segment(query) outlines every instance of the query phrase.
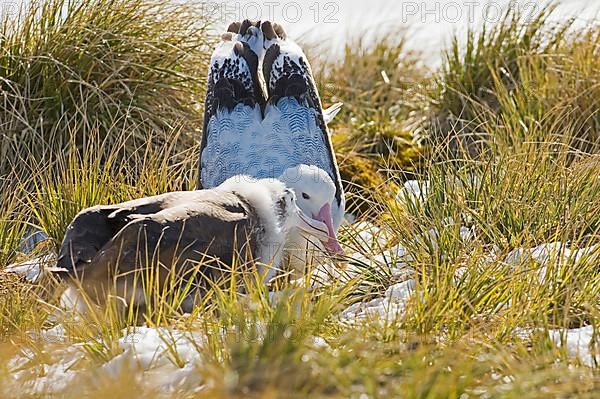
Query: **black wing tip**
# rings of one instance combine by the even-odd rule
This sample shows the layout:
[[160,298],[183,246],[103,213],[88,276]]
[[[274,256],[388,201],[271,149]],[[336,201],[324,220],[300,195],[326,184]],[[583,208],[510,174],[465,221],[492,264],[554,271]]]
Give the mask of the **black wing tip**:
[[260,20],[256,21],[253,21],[249,19],[245,19],[241,24],[239,30],[239,34],[243,36],[246,35],[247,31],[250,27],[255,27],[260,29],[261,25],[261,21]]
[[305,79],[300,75],[296,73],[292,73],[294,74],[287,75],[279,79],[276,83],[274,88],[271,92],[271,96],[275,98],[288,97],[294,97],[299,101],[307,96],[309,89]]
[[224,78],[222,78],[215,84],[213,92],[214,96],[213,98],[215,109],[222,109],[224,108],[231,112],[239,104],[243,104],[249,106],[254,106],[256,102],[253,95],[248,91],[240,81],[233,79]]
[[233,21],[228,27],[226,32],[238,34],[240,30],[241,24],[239,21]]

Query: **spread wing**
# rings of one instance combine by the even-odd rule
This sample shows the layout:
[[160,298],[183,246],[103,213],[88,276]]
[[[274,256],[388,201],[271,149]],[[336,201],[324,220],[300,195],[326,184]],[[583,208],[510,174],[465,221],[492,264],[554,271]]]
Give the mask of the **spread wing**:
[[146,215],[159,212],[169,200],[175,200],[187,193],[171,193],[156,196],[138,199],[114,205],[104,205],[96,206],[82,210],[68,226],[60,248],[57,264],[58,275],[66,275],[92,262],[100,250],[125,226],[131,221],[134,215]]
[[[338,228],[343,219],[345,203],[343,190],[321,103],[307,58],[299,47],[292,41],[288,39],[280,26],[266,22],[259,26],[246,21],[239,27],[234,23],[230,28],[233,32],[224,35],[224,40],[215,50],[212,57],[206,104],[204,133],[201,145],[200,168],[200,187],[209,188],[216,187],[231,176],[243,174],[259,178],[279,177],[286,169],[300,164],[315,165],[328,172],[336,187],[333,221]],[[267,86],[268,102],[265,98],[263,86]],[[337,107],[330,113],[331,118],[335,115]],[[262,62],[262,71],[257,69]]]
[[268,94],[268,101],[265,112],[265,131],[269,132],[283,144],[288,143],[289,151],[285,154],[286,164],[281,166],[281,170],[300,164],[316,165],[327,172],[335,183],[337,208],[334,213],[334,221],[337,226],[341,223],[344,213],[344,194],[338,167],[335,157],[321,102],[309,63],[301,48],[288,38],[280,26],[265,22],[262,26],[265,38],[266,53],[263,63],[263,72]]
[[259,75],[259,60],[264,55],[263,34],[258,25],[246,20],[241,25],[233,23],[229,28],[229,32],[223,35],[223,40],[212,53],[205,106],[204,125],[200,153],[200,175],[199,188],[214,188],[231,176],[246,173],[244,164],[239,161],[241,141],[257,139],[262,118],[262,110],[266,101]]

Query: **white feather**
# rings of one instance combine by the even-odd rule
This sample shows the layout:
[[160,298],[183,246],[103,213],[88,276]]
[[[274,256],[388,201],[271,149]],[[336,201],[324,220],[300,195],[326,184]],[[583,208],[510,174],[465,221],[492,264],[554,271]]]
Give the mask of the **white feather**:
[[216,189],[228,192],[235,192],[247,200],[256,211],[264,229],[257,249],[256,260],[261,263],[257,265],[259,274],[263,277],[266,282],[270,281],[277,273],[281,268],[282,256],[285,243],[288,232],[284,230],[284,226],[280,225],[276,216],[275,203],[277,199],[281,198],[286,188],[285,184],[277,179],[264,179],[258,180],[252,177],[245,175],[237,175],[228,179]]
[[[268,103],[263,116],[258,105],[253,107],[239,103],[230,113],[227,109],[221,109],[209,118],[205,135],[206,144],[201,155],[201,179],[203,187],[208,188],[216,187],[230,177],[237,175],[248,175],[257,178],[277,178],[287,169],[301,164],[314,165],[322,169],[341,187],[337,173],[332,164],[335,156],[331,152],[327,134],[320,126],[320,114],[304,100],[299,101],[293,97],[283,97],[274,105]],[[264,56],[264,50],[276,43],[280,49],[279,56],[274,60],[270,76],[265,77],[266,82],[272,89],[286,71],[284,65],[294,65],[294,69],[303,75],[308,85],[315,86],[310,67],[301,48],[291,40],[275,39],[264,41],[264,49],[258,50],[259,60]],[[233,50],[235,40],[246,41],[253,49],[263,39],[260,30],[244,37],[237,35],[234,40],[217,48],[212,58],[214,72],[211,76],[215,82],[219,79],[220,68],[228,58],[234,61],[235,67],[225,69],[225,75],[240,79],[249,90],[252,86],[251,75],[246,63],[238,59]],[[344,203],[343,195],[341,201],[335,200],[332,206],[333,222],[337,230],[344,218]],[[341,109],[342,103],[336,103],[322,114],[326,123],[330,122]]]
[[[276,106],[268,105],[263,120],[258,106],[253,108],[239,104],[231,113],[225,110],[220,111],[209,120],[207,145],[202,153],[201,159],[202,181],[204,186],[208,188],[217,186],[230,177],[238,175],[247,175],[259,178],[277,178],[288,168],[303,164],[316,166],[327,172],[333,181],[336,177],[331,165],[329,149],[317,122],[317,116],[314,110],[297,102],[295,98],[284,98]],[[333,214],[335,227],[339,226],[343,218],[343,208],[338,204],[334,204]]]
[[323,114],[325,123],[327,124],[331,123],[341,110],[343,106],[343,103],[339,102],[334,104],[326,109],[323,110]]

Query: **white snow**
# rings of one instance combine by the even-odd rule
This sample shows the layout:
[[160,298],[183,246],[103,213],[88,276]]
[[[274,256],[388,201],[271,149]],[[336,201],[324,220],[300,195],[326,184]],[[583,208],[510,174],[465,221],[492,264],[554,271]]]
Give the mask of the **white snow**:
[[402,204],[415,204],[420,202],[424,202],[428,195],[431,187],[430,187],[430,181],[409,180],[404,183],[404,186],[397,192],[396,201]]
[[205,343],[205,336],[198,334],[186,333],[170,328],[137,327],[129,332],[123,330],[123,335],[118,341],[118,346],[122,352],[98,367],[85,367],[78,369],[74,365],[83,361],[86,355],[83,347],[87,344],[53,345],[61,341],[67,343],[63,328],[59,325],[42,333],[40,337],[48,346],[43,353],[47,356],[42,356],[25,349],[8,363],[8,367],[12,372],[13,381],[23,394],[36,395],[58,395],[77,384],[76,379],[99,380],[108,381],[122,377],[124,373],[131,372],[135,377],[138,385],[165,393],[170,393],[182,390],[191,393],[202,388],[203,382],[198,368],[201,363],[201,350]]
[[88,311],[88,307],[87,303],[85,299],[81,294],[79,290],[74,286],[68,286],[65,290],[61,295],[59,302],[60,308],[72,312],[76,315],[85,313]]
[[579,262],[585,257],[591,256],[597,253],[597,246],[586,247],[579,249],[570,249],[567,244],[560,242],[554,242],[552,243],[545,243],[533,248],[528,249],[520,248],[513,250],[506,258],[505,262],[512,266],[517,266],[528,263],[533,262],[539,265],[538,275],[541,283],[545,283],[549,266],[563,266],[570,263],[575,264]]
[[4,270],[7,272],[14,273],[26,278],[29,282],[35,283],[39,281],[39,279],[46,275],[48,267],[52,267],[56,262],[56,256],[53,252],[45,255],[7,266]]
[[197,368],[201,361],[200,350],[205,344],[205,338],[199,334],[185,333],[174,329],[142,327],[138,327],[132,332],[120,338],[118,344],[124,351],[100,367],[107,375],[116,378],[125,371],[134,371],[139,370],[143,372],[135,375],[140,376],[138,383],[143,383],[146,387],[157,389],[163,392],[175,392],[181,389],[188,391],[201,388],[200,372]]
[[[68,388],[78,375],[72,368],[77,363],[84,358],[84,353],[79,345],[71,345],[66,347],[56,348],[51,348],[52,343],[56,341],[48,340],[48,346],[43,352],[39,353],[26,349],[22,350],[21,354],[8,361],[7,368],[11,373],[12,381],[15,383],[12,389],[16,389],[23,395],[39,396],[40,395],[56,395]],[[8,387],[1,387],[5,389]]]
[[552,330],[549,333],[551,339],[557,346],[562,347],[564,346],[570,356],[577,358],[585,365],[593,368],[596,364],[600,364],[600,341],[597,330],[595,333],[593,326],[587,326],[578,329]]
[[367,319],[392,320],[397,320],[403,317],[407,304],[415,292],[416,286],[416,282],[412,279],[390,286],[386,291],[384,296],[377,298],[365,303],[356,303],[345,309],[341,314],[342,320],[351,323]]
[[360,221],[352,225],[353,230],[356,234],[358,239],[361,243],[366,245],[371,248],[380,248],[385,247],[389,239],[392,234],[388,231],[367,221]]

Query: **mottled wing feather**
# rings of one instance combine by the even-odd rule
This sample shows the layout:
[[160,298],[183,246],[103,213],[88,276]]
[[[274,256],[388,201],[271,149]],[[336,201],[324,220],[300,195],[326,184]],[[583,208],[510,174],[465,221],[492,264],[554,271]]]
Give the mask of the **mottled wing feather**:
[[[86,269],[88,274],[103,273],[102,270],[94,271],[97,265],[107,263],[102,259],[114,259],[119,258],[128,263],[137,250],[132,240],[137,239],[133,231],[141,226],[145,228],[145,237],[150,247],[157,245],[159,238],[165,250],[174,246],[192,244],[189,250],[200,251],[210,249],[212,255],[228,261],[233,252],[223,246],[232,245],[223,240],[228,233],[231,237],[233,226],[242,226],[246,232],[248,218],[251,213],[249,205],[236,195],[212,191],[190,191],[188,192],[174,192],[140,199],[113,205],[92,207],[81,211],[70,224],[60,249],[57,267],[65,270],[59,275],[65,276]],[[153,228],[159,225],[172,229],[163,233]],[[181,243],[177,244],[180,237],[173,236],[175,230],[183,234]]]
[[260,142],[262,134],[261,129],[262,114],[259,106],[250,107],[239,103],[232,111],[224,110],[219,111],[209,122],[206,135],[207,139],[201,155],[201,179],[203,188],[213,188],[219,185],[229,177],[240,174],[255,175],[251,172],[258,167],[258,163],[263,154],[258,146],[250,144]]
[[[328,172],[336,186],[336,208],[334,214],[335,225],[339,226],[343,217],[344,199],[342,184],[319,97],[310,67],[301,49],[292,40],[277,38],[265,41],[266,52],[262,64],[269,100],[264,108],[254,95],[260,88],[259,79],[254,70],[254,63],[233,49],[235,45],[225,42],[218,47],[213,55],[207,98],[207,110],[204,133],[201,148],[201,187],[209,188],[216,187],[231,176],[244,174],[259,178],[279,177],[288,168],[302,164],[315,165]],[[245,46],[253,55],[261,51]]]
[[[170,288],[169,282],[174,277],[184,284],[192,283],[192,288],[202,291],[222,282],[229,277],[235,256],[239,260],[238,267],[246,265],[257,252],[257,241],[259,234],[255,215],[248,205],[234,194],[203,191],[195,191],[193,195],[199,198],[182,198],[184,202],[169,201],[164,203],[166,208],[157,213],[146,215],[137,215],[109,241],[102,248],[87,267],[81,270],[83,288],[93,296],[95,292],[103,293],[107,287],[116,277],[118,294],[124,296],[133,292],[136,285],[136,271],[152,269],[156,278],[155,287]],[[134,296],[132,300],[138,306],[140,299]],[[101,300],[104,296],[97,296],[97,300]],[[173,270],[175,275],[169,274]]]
[[176,192],[138,199],[114,205],[101,205],[87,208],[79,212],[67,228],[59,253],[57,268],[65,270],[60,275],[69,274],[90,263],[101,249],[125,226],[133,220],[136,215],[146,215],[155,213],[177,201],[190,196],[187,192]]
[[[263,65],[263,71],[267,84],[268,102],[265,114],[265,120],[271,119],[271,114],[277,109],[281,114],[284,128],[288,128],[290,133],[285,138],[296,145],[291,162],[298,164],[302,163],[317,166],[329,173],[336,186],[336,199],[339,205],[336,223],[338,226],[344,211],[344,195],[340,175],[325,119],[321,102],[309,63],[301,48],[289,39],[275,38],[267,42],[267,49]],[[274,134],[284,134],[277,127],[273,125]]]
[[[256,52],[255,38],[238,34],[230,40],[223,41],[214,51],[211,60],[205,106],[204,124],[200,152],[200,172],[199,188],[212,188],[227,178],[219,179],[222,174],[241,168],[229,162],[234,159],[228,157],[236,152],[235,143],[240,141],[240,137],[252,135],[252,131],[246,131],[252,121],[260,121],[263,109],[266,101],[259,76],[259,56]],[[256,33],[256,29],[250,29]],[[247,26],[245,29],[250,32]]]

